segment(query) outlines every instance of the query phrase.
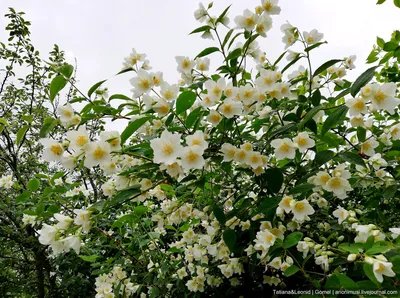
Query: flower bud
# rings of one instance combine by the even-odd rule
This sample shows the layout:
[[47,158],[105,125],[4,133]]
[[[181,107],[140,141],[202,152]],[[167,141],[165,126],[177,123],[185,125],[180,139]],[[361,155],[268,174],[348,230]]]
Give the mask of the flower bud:
[[315,245],[314,249],[317,250],[318,250],[323,246],[319,244],[317,245]]
[[349,254],[347,258],[347,261],[352,262],[354,262],[357,258],[357,254]]
[[344,240],[344,236],[343,235],[337,238],[339,239],[336,239],[340,242]]
[[373,264],[375,261],[375,259],[371,257],[366,256],[364,260],[365,262],[369,264]]
[[348,218],[348,221],[351,222],[356,222],[359,220],[355,219],[357,218],[352,217]]

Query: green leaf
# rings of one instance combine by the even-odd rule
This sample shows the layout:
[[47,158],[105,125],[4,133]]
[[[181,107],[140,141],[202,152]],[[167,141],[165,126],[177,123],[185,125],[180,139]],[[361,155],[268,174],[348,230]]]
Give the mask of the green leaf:
[[365,86],[369,81],[371,81],[375,74],[375,69],[380,66],[375,66],[368,69],[357,78],[351,87],[351,94],[354,98],[357,95],[361,88]]
[[284,271],[284,275],[287,277],[291,276],[298,272],[300,269],[295,265],[293,265],[291,266]]
[[88,93],[88,97],[90,97],[93,93],[94,92],[98,89],[98,87],[104,83],[104,82],[108,80],[103,80],[95,84],[89,89]]
[[148,208],[145,206],[138,206],[134,208],[134,213],[138,216],[140,216],[144,214],[148,211]]
[[338,63],[343,61],[343,59],[334,59],[326,62],[316,69],[313,75],[313,77],[315,77],[322,72],[328,68]]
[[44,119],[43,125],[40,130],[39,135],[41,138],[45,138],[50,131],[60,122],[58,121],[60,120],[49,117]]
[[121,134],[121,144],[124,144],[127,139],[136,131],[150,119],[152,118],[150,117],[141,117],[143,118],[139,118],[129,123],[129,124]]
[[133,99],[129,97],[122,94],[115,94],[111,96],[110,95],[109,101],[113,100],[114,99],[118,99],[131,101]]
[[317,152],[316,155],[314,162],[319,166],[324,164],[333,158],[335,154],[333,151],[329,150],[322,150],[324,151]]
[[345,161],[349,162],[351,164],[355,164],[360,165],[365,167],[365,163],[364,161],[359,155],[352,152],[342,152],[344,153],[339,153],[338,157]]
[[308,52],[315,48],[316,48],[323,44],[327,44],[327,42],[325,41],[323,42],[319,42],[308,47],[303,50],[306,52]]
[[65,76],[65,77],[70,78],[73,73],[73,71],[74,67],[72,65],[68,64],[65,64],[61,66],[58,70],[58,72]]
[[226,35],[222,44],[222,47],[226,47],[225,46],[229,40],[229,39],[234,31],[234,29],[230,29]]
[[0,124],[5,125],[3,126],[8,126],[8,122],[3,118],[0,118]]
[[17,134],[16,135],[16,144],[19,145],[20,145],[21,142],[26,133],[30,126],[31,125],[26,125],[24,126],[18,130]]
[[373,269],[371,264],[365,263],[363,265],[363,270],[367,277],[373,282],[378,285],[379,285],[379,283],[376,278],[373,272]]
[[366,129],[360,126],[358,127],[357,128],[357,137],[360,142],[364,142],[366,139]]
[[334,127],[339,123],[343,121],[349,109],[347,106],[343,105],[338,108],[331,114],[328,117],[325,121],[322,127],[321,132],[321,136],[324,136],[330,129]]
[[377,5],[379,5],[383,4],[386,0],[378,0]]
[[400,8],[400,0],[394,0],[394,5],[399,8]]
[[272,220],[274,217],[276,213],[276,210],[279,204],[283,197],[277,196],[276,197],[268,198],[263,199],[259,205],[256,212],[264,214],[266,220]]
[[299,126],[299,130],[302,130],[307,122],[313,118],[322,108],[324,106],[320,105],[318,106],[317,106],[308,111],[307,113],[301,122],[300,122]]
[[385,42],[382,38],[378,37],[377,36],[377,41],[376,41],[378,46],[381,48],[383,48],[383,47],[385,43]]
[[15,203],[18,204],[24,202],[30,197],[31,193],[30,191],[24,191],[24,192],[17,197],[16,196]]
[[387,52],[390,52],[395,51],[398,45],[397,43],[393,42],[386,42],[383,47],[383,50]]
[[282,74],[293,65],[299,60],[302,58],[303,58],[303,56],[299,56],[293,60],[286,65],[282,70],[281,72]]
[[40,186],[40,181],[38,179],[34,178],[35,179],[31,179],[27,184],[28,189],[32,191],[36,191]]
[[397,185],[392,185],[388,187],[383,191],[383,197],[386,199],[392,199],[394,198],[396,193],[399,188]]
[[338,246],[338,247],[341,251],[342,250],[355,254],[358,254],[363,251],[363,243],[353,243],[351,244],[347,243],[343,243]]
[[286,51],[282,53],[274,63],[273,66],[276,66],[281,60],[287,52],[288,51]]
[[231,6],[230,4],[221,14],[217,19],[215,23],[216,24],[217,24],[223,21],[223,19],[227,13],[229,9]]
[[242,49],[240,48],[238,48],[230,52],[226,58],[226,62],[227,61],[240,57],[242,53]]
[[391,258],[390,257],[390,261],[393,265],[393,266],[392,270],[398,275],[400,275],[400,256],[398,255],[395,256]]
[[287,249],[288,248],[295,246],[301,240],[303,236],[303,233],[299,232],[293,232],[286,237],[283,242],[283,248]]
[[347,89],[346,89],[339,93],[335,98],[335,100],[339,100],[340,99],[351,92],[351,89],[349,88]]
[[374,243],[371,248],[369,248],[366,252],[367,255],[371,256],[379,253],[384,253],[390,250],[391,248],[389,247],[387,242],[383,241],[379,241]]
[[208,25],[204,25],[206,26],[202,26],[195,29],[190,33],[188,34],[190,35],[196,33],[198,33],[206,31],[212,29],[212,27]]
[[92,263],[96,261],[96,259],[100,256],[94,255],[90,256],[86,256],[80,255],[79,257],[83,260],[87,262],[88,262]]
[[223,239],[228,248],[229,248],[230,252],[233,252],[233,250],[235,246],[237,238],[235,231],[231,229],[226,229],[223,234]]
[[325,285],[326,290],[327,289],[339,289],[350,290],[354,290],[358,289],[358,285],[350,278],[347,275],[339,273],[337,273],[330,276]]
[[50,101],[53,102],[56,96],[65,86],[67,82],[67,81],[63,76],[59,75],[54,78],[53,79],[50,84]]
[[196,95],[194,92],[190,91],[183,91],[179,96],[176,101],[176,114],[178,114],[178,115],[184,112],[191,107],[194,103],[196,99]]
[[45,207],[46,206],[42,203],[41,203],[37,205],[36,208],[36,213],[39,217],[40,216],[44,213]]
[[316,185],[305,183],[307,184],[302,184],[294,187],[288,192],[291,194],[300,194],[305,193],[310,190],[314,188],[315,186]]
[[215,47],[209,47],[205,49],[196,56],[195,59],[198,58],[203,57],[215,52],[219,51],[219,48]]
[[226,220],[226,218],[223,209],[217,206],[213,206],[213,213],[216,219],[217,219],[221,226],[225,226]]
[[321,96],[320,90],[318,89],[312,94],[311,101],[314,107],[318,106],[320,103],[322,97]]
[[189,128],[191,128],[194,124],[196,121],[196,120],[200,118],[202,114],[202,107],[199,107],[195,109],[187,116],[186,121],[186,126]]
[[275,193],[279,192],[283,183],[284,178],[281,170],[277,168],[270,168],[266,170],[264,174],[267,182],[268,183],[267,186],[270,191],[274,193]]

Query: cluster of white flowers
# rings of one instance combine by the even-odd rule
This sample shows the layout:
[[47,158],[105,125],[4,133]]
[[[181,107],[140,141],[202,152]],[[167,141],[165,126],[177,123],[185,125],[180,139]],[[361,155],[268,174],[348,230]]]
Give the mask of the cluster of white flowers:
[[173,134],[165,130],[158,139],[156,138],[150,141],[150,145],[154,153],[154,162],[162,165],[161,169],[166,169],[169,175],[176,177],[188,172],[192,169],[200,169],[204,167],[205,163],[203,156],[204,151],[208,148],[208,144],[202,131],[197,131],[193,134],[186,137],[186,142],[187,146],[185,148],[181,143],[181,135],[177,133]]
[[111,298],[115,297],[115,287],[121,284],[119,291],[119,295],[127,296],[128,297],[136,293],[140,286],[141,285],[134,285],[129,279],[126,272],[119,266],[115,266],[112,271],[108,274],[104,274],[97,277],[95,283],[96,289],[96,293],[95,298]]
[[316,186],[313,191],[323,190],[331,192],[339,199],[343,199],[347,197],[347,192],[352,190],[352,189],[348,180],[352,177],[349,171],[345,169],[346,165],[344,164],[339,164],[333,171],[332,169],[331,175],[324,171],[319,171],[316,175],[309,178],[308,182]]
[[29,225],[34,226],[38,223],[37,220],[37,216],[25,214],[23,214],[22,221],[24,225]]
[[310,220],[309,215],[311,215],[315,213],[314,209],[307,200],[308,199],[304,199],[300,201],[296,201],[293,197],[294,196],[284,196],[279,204],[279,208],[277,210],[277,214],[285,213],[290,214],[288,213],[293,213],[293,218],[296,222],[301,223],[307,220]]
[[11,189],[14,184],[14,182],[12,178],[12,175],[5,175],[1,177],[0,178],[0,188],[2,188]]
[[294,159],[296,153],[296,149],[303,153],[309,149],[315,146],[315,141],[310,138],[308,132],[301,132],[292,140],[288,138],[280,139],[276,139],[271,142],[271,146],[275,149],[274,153],[277,160],[281,160],[285,158]]
[[[43,224],[42,228],[39,232],[39,242],[44,245],[49,245],[52,250],[52,254],[55,255],[59,254],[63,252],[68,252],[72,249],[78,254],[80,253],[81,243],[81,239],[80,237],[81,233],[88,233],[91,227],[90,216],[91,212],[87,210],[79,209],[75,209],[74,212],[76,215],[75,219],[65,215],[58,213],[54,214],[54,218],[58,221],[55,225],[49,225],[45,223]],[[74,233],[69,233],[69,228],[71,227],[72,223],[79,227]]]
[[77,113],[76,115],[71,104],[67,103],[67,104],[63,106],[59,106],[57,109],[58,114],[60,118],[61,123],[66,127],[74,126],[79,124],[81,122],[81,118]]
[[253,151],[252,145],[249,143],[244,143],[238,148],[228,143],[224,143],[221,147],[221,151],[223,156],[223,161],[229,162],[234,161],[240,163],[241,165],[245,165],[251,168],[253,172],[257,175],[264,173],[264,168],[267,167],[268,157],[256,151]]

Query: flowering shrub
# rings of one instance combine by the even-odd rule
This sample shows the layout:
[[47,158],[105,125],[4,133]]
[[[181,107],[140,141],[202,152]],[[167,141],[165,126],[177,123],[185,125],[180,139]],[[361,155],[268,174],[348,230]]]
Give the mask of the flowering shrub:
[[[250,293],[268,296],[275,289],[337,289],[352,290],[397,289],[400,270],[399,167],[400,137],[398,80],[389,75],[398,70],[400,33],[396,32],[390,42],[379,41],[370,56],[369,62],[378,61],[382,51],[388,52],[378,65],[370,68],[353,82],[346,80],[346,72],[355,69],[355,55],[331,60],[312,70],[311,54],[325,44],[324,35],[316,30],[305,32],[287,22],[281,28],[286,51],[273,63],[256,41],[265,37],[272,28],[274,15],[281,13],[278,0],[262,0],[261,5],[234,18],[233,28],[229,27],[228,7],[217,17],[210,16],[211,4],[207,8],[201,4],[193,15],[203,25],[191,32],[215,40],[217,46],[204,49],[195,58],[176,56],[177,69],[182,79],[178,82],[165,82],[161,72],[152,72],[146,55],[135,50],[126,58],[121,73],[131,76],[132,95],[108,94],[107,89],[100,89],[105,81],[98,82],[85,94],[76,89],[72,78],[73,67],[67,64],[51,63],[56,75],[50,85],[50,103],[54,102],[59,92],[70,83],[76,95],[57,109],[58,119],[48,117],[41,130],[42,158],[56,174],[32,178],[27,184],[28,196],[38,197],[37,205],[26,208],[23,222],[37,230],[39,242],[46,247],[53,258],[75,254],[91,265],[91,273],[95,278],[96,297],[160,297],[245,296]],[[122,131],[102,131],[106,119],[121,122]],[[223,65],[212,65],[209,56],[218,54],[223,56]],[[0,179],[0,186],[11,188],[14,182],[9,175]],[[56,137],[47,137],[56,127],[61,127]],[[86,104],[79,112],[72,106],[77,103]]]

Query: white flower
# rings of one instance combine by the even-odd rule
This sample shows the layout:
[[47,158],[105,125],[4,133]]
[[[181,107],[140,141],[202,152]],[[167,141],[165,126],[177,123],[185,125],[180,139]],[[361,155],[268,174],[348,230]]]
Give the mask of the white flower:
[[373,224],[365,225],[354,224],[356,225],[354,227],[357,232],[357,236],[355,237],[354,242],[359,243],[366,243],[368,237],[372,235],[372,231],[375,227]]
[[162,98],[158,98],[156,104],[153,105],[152,108],[158,115],[159,117],[163,117],[169,113],[170,109],[170,107],[166,100],[165,100]]
[[135,97],[138,97],[145,93],[149,92],[153,86],[153,78],[150,73],[144,70],[139,70],[136,77],[131,79],[130,82],[133,86],[135,88],[131,90],[133,91]]
[[[346,74],[346,69],[343,67],[338,67],[336,70],[336,76],[337,74],[338,78],[340,78],[344,77]],[[334,82],[340,86],[344,85],[343,84],[343,81],[341,80],[337,80]]]
[[396,125],[395,125],[390,128],[390,133],[392,141],[393,140],[400,140],[400,123]]
[[375,153],[374,149],[379,146],[379,142],[377,142],[375,138],[371,138],[361,144],[360,149],[361,153],[362,153],[368,156],[373,156]]
[[365,100],[361,97],[357,98],[351,98],[346,101],[346,104],[349,108],[349,112],[350,116],[356,116],[360,114],[365,114],[368,112]]
[[85,147],[85,155],[86,157],[84,163],[85,167],[90,168],[99,164],[102,165],[106,163],[110,162],[111,158],[110,151],[111,153],[111,147],[109,143],[103,141],[99,141],[97,142],[92,142],[88,143]]
[[201,71],[201,72],[209,70],[210,60],[209,58],[197,58],[196,61],[196,66],[197,70]]
[[370,162],[375,170],[379,170],[379,168],[384,167],[386,167],[388,165],[386,161],[382,158],[380,153],[378,153],[370,157],[368,161]]
[[59,213],[57,213],[53,216],[58,220],[58,224],[57,222],[56,227],[59,229],[65,230],[69,228],[68,227],[72,224],[73,220],[71,217],[63,215]]
[[207,17],[207,11],[201,2],[200,4],[199,2],[199,8],[194,12],[194,16],[196,20],[200,22],[204,22]]
[[389,231],[393,233],[391,235],[393,239],[396,239],[399,235],[400,237],[400,228],[389,228]]
[[207,119],[213,126],[217,126],[220,121],[222,120],[222,116],[216,111],[214,110],[210,110],[210,112],[208,116],[207,115]]
[[306,241],[299,241],[296,247],[298,251],[303,253],[303,258],[305,259],[310,249],[310,247]]
[[212,80],[207,80],[204,84],[205,89],[207,90],[207,94],[211,99],[213,101],[219,100],[221,97],[226,85],[225,79],[222,77],[220,78],[219,78],[217,82],[216,82]]
[[67,103],[67,104],[63,106],[59,106],[57,109],[57,112],[59,116],[62,123],[65,124],[70,123],[74,116],[74,111],[71,105],[72,104]]
[[154,152],[154,156],[153,161],[156,163],[165,163],[166,165],[170,165],[176,162],[176,159],[182,155],[183,151],[183,147],[180,143],[180,134],[173,134],[165,130],[164,131],[159,138],[154,139],[150,141],[150,145]]
[[278,270],[279,269],[281,268],[282,262],[281,258],[279,257],[275,257],[273,260],[268,263],[268,266]]
[[263,91],[272,90],[274,85],[277,80],[276,73],[275,71],[262,69],[260,71],[260,75],[255,81],[256,84],[258,88]]
[[288,138],[283,138],[285,139],[276,139],[271,142],[271,146],[275,149],[275,156],[277,160],[281,160],[285,158],[293,159],[295,156],[297,145]]
[[81,209],[74,209],[74,211],[73,211],[76,215],[74,222],[77,225],[81,225],[84,232],[89,232],[89,231],[91,227],[90,218],[91,212],[87,210]]
[[296,38],[292,33],[288,32],[286,32],[282,38],[282,41],[285,45],[285,50],[296,42]]
[[177,70],[181,73],[188,75],[190,75],[192,70],[194,67],[194,61],[187,57],[181,56],[176,56],[175,58],[178,65]]
[[329,260],[327,255],[323,255],[315,258],[315,262],[317,265],[321,265],[321,267],[326,273],[329,269]]
[[218,111],[224,116],[227,118],[231,118],[235,116],[236,115],[240,115],[242,111],[242,105],[240,102],[234,101],[230,99],[225,99],[223,103],[218,107]]
[[373,264],[373,271],[374,275],[379,282],[382,283],[383,281],[383,275],[390,277],[394,277],[396,275],[392,269],[393,265],[392,263],[378,260],[375,260]]
[[136,66],[139,61],[144,61],[145,57],[146,59],[146,54],[141,53],[137,53],[137,52],[133,47],[132,52],[129,56],[124,59],[126,61],[123,63],[124,69]]
[[333,212],[333,217],[334,215],[337,219],[338,217],[338,222],[340,225],[344,221],[349,217],[349,212],[345,209],[340,206]]
[[265,12],[270,15],[277,15],[280,13],[281,9],[277,4],[278,4],[279,0],[262,0],[261,3],[261,5]]
[[85,145],[88,144],[89,140],[89,136],[87,130],[82,126],[81,125],[77,131],[68,131],[66,134],[69,141],[69,149],[76,150],[76,151],[84,148]]
[[306,199],[301,200],[303,201],[292,201],[291,204],[292,208],[292,212],[294,216],[294,219],[301,222],[308,218],[308,215],[311,215],[315,213],[315,211],[313,208]]
[[292,203],[294,200],[292,196],[284,196],[281,201],[280,200],[279,207],[286,213],[290,213],[292,210]]
[[32,215],[24,214],[23,215],[22,221],[24,225],[29,225],[33,226],[36,225],[36,221],[37,217]]
[[54,161],[61,161],[62,156],[64,151],[62,144],[52,139],[47,138],[43,138],[38,141],[45,147],[43,152],[42,157],[44,160],[49,162]]
[[55,242],[56,234],[57,234],[57,230],[54,226],[50,226],[50,225],[44,223],[39,233],[40,234],[39,239],[38,239],[41,244],[45,245],[49,245]]
[[100,139],[101,141],[108,142],[111,148],[111,151],[119,151],[121,148],[121,142],[120,133],[117,131],[104,131],[100,133]]
[[79,236],[74,235],[70,235],[72,236],[69,236],[60,240],[62,243],[64,247],[63,246],[63,250],[67,252],[71,249],[72,249],[78,254],[80,253],[81,243]]
[[371,96],[367,99],[371,99],[371,105],[372,103],[371,110],[380,110],[382,109],[387,111],[391,114],[393,114],[395,108],[399,105],[400,101],[399,99],[395,98],[397,87],[395,83],[391,82],[389,83],[385,83],[381,85],[375,84],[370,85],[371,91]]
[[247,9],[243,11],[243,15],[237,16],[236,16],[234,20],[236,24],[239,29],[244,29],[248,31],[252,31],[254,29],[258,19],[258,15],[254,13],[248,9]]
[[261,257],[261,259],[265,257],[270,247],[275,243],[276,237],[276,236],[271,233],[268,229],[264,229],[266,230],[260,231],[258,232],[256,236],[255,242],[254,249],[259,250],[262,252],[260,259]]
[[203,153],[208,147],[208,143],[209,142],[205,141],[205,136],[203,132],[199,130],[193,134],[186,137],[186,142],[188,146],[199,146],[201,149]]
[[345,57],[344,64],[347,68],[352,69],[356,68],[354,64],[355,59],[356,61],[357,56],[355,55],[350,55],[350,56],[346,58]]
[[302,132],[298,134],[293,140],[298,146],[300,152],[304,153],[305,152],[310,148],[314,147],[315,145],[315,141],[310,138],[308,133],[306,132]]
[[179,86],[175,84],[171,85],[166,82],[163,82],[160,86],[160,93],[164,98],[164,99],[168,101],[172,101],[176,99],[179,92]]
[[250,166],[251,168],[256,169],[263,166],[264,162],[263,163],[262,155],[258,152],[254,151],[250,151],[250,152],[246,154],[246,161],[245,159],[246,164]]
[[266,37],[266,32],[268,32],[272,27],[272,19],[269,15],[265,14],[263,14],[258,18],[256,26],[256,32],[261,36]]
[[333,177],[329,179],[324,187],[325,190],[333,192],[338,198],[344,198],[346,197],[346,193],[347,191],[351,191],[352,189],[348,181],[345,179],[341,177]]
[[225,95],[227,99],[234,99],[238,93],[239,90],[238,87],[233,86],[232,82],[228,82],[230,83],[227,83],[224,91],[224,95]]
[[161,72],[157,72],[155,73],[150,73],[150,75],[152,78],[153,86],[159,86],[163,83],[164,83],[163,77],[163,73]]
[[181,156],[181,160],[182,168],[187,172],[191,169],[201,169],[205,165],[205,161],[202,155],[203,151],[201,147],[199,146],[192,146],[188,147],[185,147]]
[[324,35],[321,33],[320,33],[315,29],[314,29],[309,32],[303,32],[303,35],[305,40],[307,44],[314,44],[320,42],[323,38]]
[[224,143],[221,147],[221,151],[223,154],[223,161],[229,162],[230,161],[234,160],[236,153],[238,149],[234,146],[228,143]]

